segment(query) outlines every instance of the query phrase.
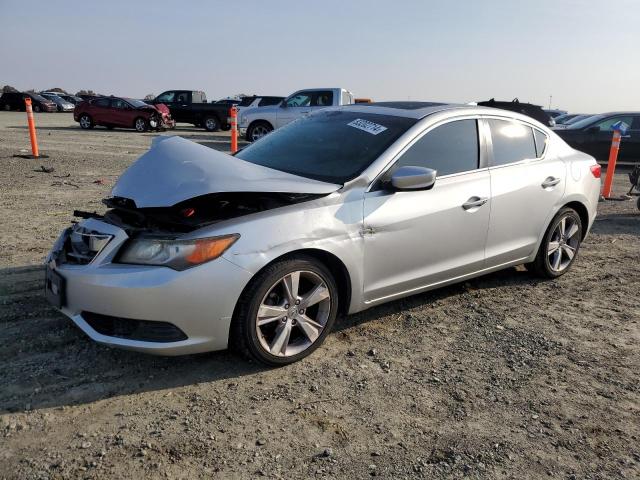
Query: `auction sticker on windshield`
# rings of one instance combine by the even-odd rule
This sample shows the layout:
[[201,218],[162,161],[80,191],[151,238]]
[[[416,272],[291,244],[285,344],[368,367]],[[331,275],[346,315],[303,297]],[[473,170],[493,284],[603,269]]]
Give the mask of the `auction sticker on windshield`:
[[376,135],[388,129],[383,126],[367,120],[361,119],[356,119],[346,125],[362,130],[371,134]]

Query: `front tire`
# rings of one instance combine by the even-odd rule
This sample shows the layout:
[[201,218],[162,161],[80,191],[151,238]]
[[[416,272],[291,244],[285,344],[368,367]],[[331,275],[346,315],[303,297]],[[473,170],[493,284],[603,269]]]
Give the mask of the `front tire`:
[[535,259],[530,266],[531,270],[537,275],[544,278],[556,278],[567,272],[576,258],[582,239],[583,225],[580,217],[575,210],[565,207],[559,211],[552,221],[544,236]]
[[302,256],[276,262],[257,274],[247,286],[238,301],[231,326],[231,344],[245,356],[271,366],[281,366],[295,362],[309,355],[320,346],[334,325],[338,308],[338,293],[335,280],[329,269],[312,257]]
[[33,107],[33,111],[37,113],[39,113],[41,111],[41,107],[38,105],[34,105]]
[[84,129],[92,129],[94,126],[94,124],[91,117],[87,114],[82,114],[79,118],[79,123],[81,128]]
[[135,119],[134,123],[134,127],[137,132],[142,133],[143,133],[147,131],[149,127],[147,120],[142,117],[139,117]]

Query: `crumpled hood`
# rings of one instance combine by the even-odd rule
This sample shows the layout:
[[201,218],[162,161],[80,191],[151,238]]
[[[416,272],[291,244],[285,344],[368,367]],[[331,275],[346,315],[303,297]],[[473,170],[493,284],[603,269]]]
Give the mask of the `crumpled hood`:
[[219,151],[206,147],[177,136],[159,136],[153,140],[150,150],[144,154],[123,173],[114,186],[111,192],[111,196],[132,199],[138,208],[155,207],[168,207],[189,199],[207,194],[225,192],[264,192],[328,194],[337,190],[342,186],[309,179],[250,163]]

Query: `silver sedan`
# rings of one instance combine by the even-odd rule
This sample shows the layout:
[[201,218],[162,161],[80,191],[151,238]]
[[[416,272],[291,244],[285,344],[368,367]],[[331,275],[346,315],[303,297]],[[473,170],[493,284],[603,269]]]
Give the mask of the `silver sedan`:
[[600,186],[600,167],[593,158],[570,147],[547,127],[523,115],[495,109],[434,103],[394,102],[328,109],[309,115],[261,139],[232,157],[178,137],[157,137],[149,150],[125,171],[106,200],[106,214],[77,213],[85,219],[64,231],[47,257],[46,294],[49,300],[96,342],[165,356],[223,349],[230,345],[265,364],[282,365],[304,358],[318,347],[334,325],[337,315],[354,313],[382,303],[524,263],[534,274],[551,279],[568,272],[596,215]]

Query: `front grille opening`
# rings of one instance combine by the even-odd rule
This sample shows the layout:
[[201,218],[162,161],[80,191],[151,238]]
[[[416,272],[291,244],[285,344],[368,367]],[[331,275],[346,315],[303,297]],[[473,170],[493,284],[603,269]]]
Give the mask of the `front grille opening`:
[[130,340],[153,342],[175,342],[185,340],[188,338],[184,332],[176,326],[168,322],[156,321],[138,320],[111,316],[90,312],[82,312],[82,317],[94,330],[103,335]]

